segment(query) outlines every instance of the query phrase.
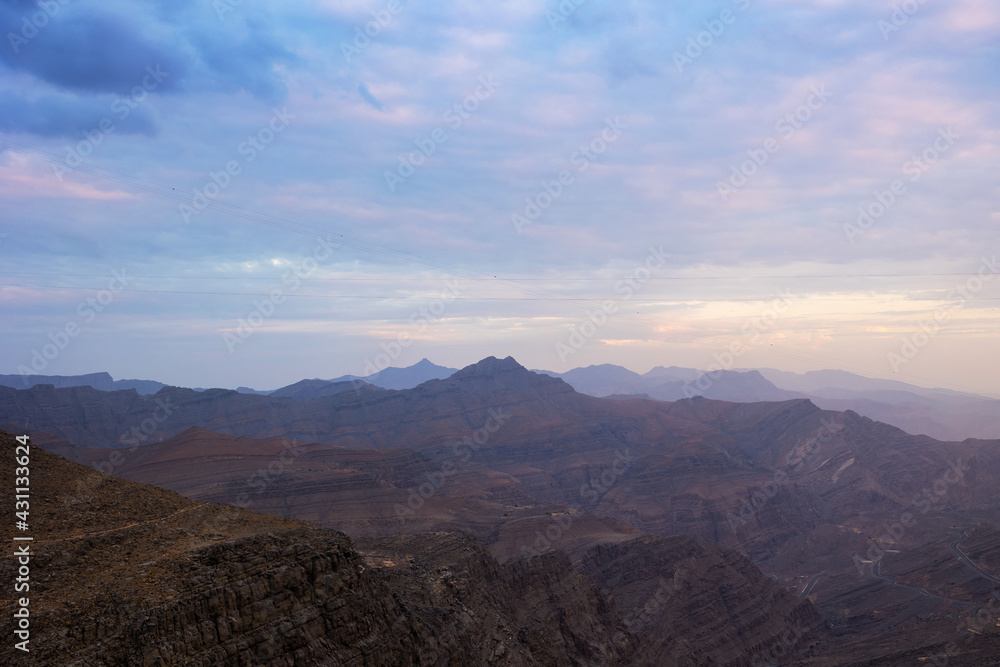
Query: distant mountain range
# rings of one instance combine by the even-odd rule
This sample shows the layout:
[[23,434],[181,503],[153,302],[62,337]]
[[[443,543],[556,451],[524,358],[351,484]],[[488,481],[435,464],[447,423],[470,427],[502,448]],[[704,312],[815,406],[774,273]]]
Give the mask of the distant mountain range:
[[561,378],[580,392],[599,397],[621,395],[644,395],[657,400],[674,401],[695,396],[737,402],[777,401],[803,397],[801,393],[786,391],[778,388],[756,371],[719,371],[709,374],[695,369],[657,367],[642,376],[622,367],[606,364],[574,369],[562,374],[549,371],[535,371]]
[[425,358],[416,364],[404,368],[388,367],[374,374],[362,378],[357,376],[346,375],[329,381],[332,382],[341,382],[357,380],[363,380],[368,383],[386,389],[395,389],[399,390],[412,388],[430,380],[449,378],[457,369],[438,366]]
[[359,382],[385,389],[399,390],[413,388],[426,381],[450,377],[457,369],[439,366],[425,358],[416,364],[404,368],[389,367],[366,377],[347,375],[328,380],[317,379],[303,380],[276,390],[260,391],[245,387],[240,387],[236,390],[241,393],[287,397],[302,399],[316,398],[337,393],[347,386]]
[[969,438],[1000,438],[1000,400],[973,394],[941,389],[928,389],[896,381],[870,378],[843,371],[831,370],[815,371],[799,374],[769,369],[748,369],[707,373],[696,369],[672,367],[658,367],[642,375],[615,365],[597,365],[559,373],[539,371],[564,380],[580,392],[599,397],[610,396],[644,395],[659,400],[673,401],[696,395],[733,402],[753,402],[808,398],[820,407],[832,410],[852,410],[869,418],[892,424],[910,433],[928,435],[937,439],[959,441]]
[[[574,571],[602,590],[627,619],[648,610],[635,639],[621,642],[622,661],[556,658],[541,664],[792,664],[814,667],[854,664],[916,664],[952,642],[965,642],[955,667],[995,664],[1000,634],[977,620],[1000,579],[1000,525],[997,521],[1000,439],[942,443],[850,412],[825,410],[804,398],[752,403],[706,399],[598,398],[576,391],[562,378],[529,371],[512,359],[491,358],[409,389],[389,390],[357,380],[285,387],[289,393],[327,391],[328,395],[306,398],[169,387],[152,396],[82,387],[0,388],[0,426],[15,433],[29,432],[38,446],[128,480],[169,489],[206,504],[184,511],[207,512],[225,503],[344,531],[357,538],[365,567],[395,583],[400,608],[418,625],[460,604],[468,607],[468,620],[434,627],[441,641],[452,641],[452,631],[499,616],[481,597],[515,605],[510,622],[517,637],[517,599],[536,606],[535,616],[552,620],[553,608],[580,609],[565,617],[615,622],[582,586]],[[49,525],[66,525],[65,534],[48,534],[43,557],[74,564],[95,562],[90,553],[71,551],[62,542],[117,528],[93,518],[109,514],[106,493],[142,495],[101,474],[90,484],[78,484],[70,467],[39,458],[42,475],[62,470],[45,490]],[[227,572],[235,587],[258,570],[233,568],[223,550],[197,551],[219,531],[191,526],[192,562],[204,566],[191,584],[177,569],[179,598],[196,608],[197,592]],[[164,538],[145,525],[132,535],[144,544],[107,552],[108,563],[126,556],[160,573]],[[292,571],[322,550],[280,542],[267,552],[268,573]],[[715,375],[713,391],[768,387],[763,373]],[[117,524],[129,528],[157,509],[152,499]],[[576,380],[608,374],[629,382],[620,369],[600,367],[575,373]],[[664,661],[660,638],[684,654],[707,659]],[[683,369],[650,375],[651,383],[685,382]],[[781,633],[800,620],[804,635],[782,646]],[[115,605],[91,602],[85,608],[112,631],[101,610]],[[143,608],[122,619],[138,629],[151,614]],[[149,631],[173,638],[174,625],[158,621]],[[561,637],[599,636],[563,628]],[[52,639],[53,645],[70,651],[72,642]],[[323,585],[323,598],[343,587]],[[557,646],[588,647],[560,638]],[[659,607],[646,604],[661,591]],[[529,642],[533,654],[547,644]],[[341,560],[354,558],[345,544]],[[294,595],[314,599],[309,588]]]
[[144,395],[154,394],[167,385],[159,382],[147,380],[113,380],[112,376],[106,372],[100,372],[82,375],[72,376],[19,375],[21,374],[0,375],[0,385],[20,389],[26,389],[41,384],[50,384],[58,388],[88,386],[103,391],[112,391],[133,389],[138,393]]
[[[812,371],[800,374],[772,369],[723,370],[710,373],[691,368],[657,366],[643,375],[620,366],[605,364],[573,369],[564,373],[540,370],[534,372],[562,379],[576,391],[596,397],[643,397],[664,401],[674,401],[695,396],[734,402],[782,401],[797,398],[808,398],[821,408],[840,411],[851,410],[873,419],[894,425],[909,433],[927,435],[942,440],[959,441],[969,438],[1000,438],[1000,399],[942,389],[929,389],[897,381],[870,378],[839,370]],[[364,378],[348,375],[328,380],[308,379],[274,390],[260,391],[240,386],[236,391],[243,394],[310,400],[332,396],[350,390],[400,390],[411,389],[431,380],[441,380],[452,376],[457,369],[436,365],[425,358],[416,364],[402,368],[390,367]],[[50,384],[58,388],[87,386],[102,391],[134,390],[141,395],[153,395],[168,385],[159,382],[142,380],[114,380],[107,372],[77,376],[0,376],[0,386],[22,389],[41,384]]]
[[967,438],[1000,438],[1000,399],[943,389],[929,389],[897,381],[869,378],[842,371],[832,370],[812,371],[802,374],[791,373],[770,369],[759,369],[762,375],[776,385],[808,397],[818,406],[833,410],[852,410],[870,418],[895,425],[911,433],[928,435],[937,439],[960,440]]

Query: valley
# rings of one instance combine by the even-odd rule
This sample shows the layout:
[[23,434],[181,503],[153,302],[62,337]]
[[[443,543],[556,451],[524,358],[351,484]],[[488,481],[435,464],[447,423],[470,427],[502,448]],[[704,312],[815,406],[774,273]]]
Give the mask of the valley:
[[[605,594],[632,629],[649,626],[639,643],[617,648],[640,662],[615,663],[608,646],[604,664],[640,664],[656,655],[701,655],[692,649],[720,632],[732,654],[704,664],[760,664],[764,645],[773,653],[775,637],[792,629],[782,664],[837,665],[843,650],[885,651],[882,664],[899,664],[958,642],[962,649],[949,664],[976,664],[1000,643],[1000,616],[986,624],[1000,577],[997,477],[1000,472],[1000,441],[943,442],[910,434],[851,412],[824,411],[806,399],[740,404],[698,397],[667,402],[638,397],[603,399],[577,393],[562,380],[526,370],[514,360],[489,358],[450,375],[401,391],[361,384],[318,398],[276,398],[215,390],[203,393],[166,387],[151,397],[83,388],[12,390],[0,396],[0,423],[27,430],[38,445],[96,470],[63,487],[63,497],[71,506],[92,504],[99,486],[117,477],[175,492],[194,501],[234,507],[349,535],[370,563],[402,586],[395,564],[409,561],[431,535],[465,535],[493,568],[522,568],[524,563],[564,558],[562,568],[582,575]],[[721,577],[728,567],[757,592],[713,602],[705,568]],[[689,634],[674,635],[680,604],[726,608],[726,620],[695,622]],[[157,404],[171,407],[145,444],[131,444],[128,428]],[[684,562],[703,572],[682,586]],[[762,588],[775,587],[768,602],[754,601]],[[661,600],[656,614],[643,612],[647,600]],[[88,428],[107,446],[89,446]],[[777,590],[789,611],[777,615]],[[74,411],[66,407],[81,398],[85,407]],[[741,626],[759,615],[761,627]],[[754,632],[773,639],[749,640]]]

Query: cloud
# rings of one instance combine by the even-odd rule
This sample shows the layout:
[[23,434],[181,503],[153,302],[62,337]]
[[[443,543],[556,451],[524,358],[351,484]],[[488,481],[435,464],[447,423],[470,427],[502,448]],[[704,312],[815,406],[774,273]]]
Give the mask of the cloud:
[[[59,189],[50,181],[51,164],[31,158],[5,165],[0,210],[9,249],[23,267],[81,272],[96,257],[142,257],[151,273],[243,277],[231,267],[276,255],[296,262],[321,230],[355,239],[337,253],[338,276],[373,276],[364,296],[392,295],[390,300],[291,300],[271,329],[282,338],[254,337],[254,343],[307,368],[311,351],[296,341],[294,322],[343,344],[349,358],[364,359],[378,332],[407,327],[412,306],[402,288],[430,271],[533,279],[518,284],[553,301],[457,301],[444,328],[425,331],[424,341],[465,339],[460,358],[434,358],[457,366],[475,360],[479,347],[499,342],[520,358],[583,311],[557,297],[605,295],[653,243],[673,253],[670,269],[693,281],[650,283],[644,297],[687,300],[683,306],[636,306],[664,329],[658,346],[643,347],[652,327],[621,319],[601,349],[660,354],[681,331],[692,347],[733,320],[698,324],[699,298],[733,296],[743,284],[722,281],[714,291],[693,279],[704,274],[938,272],[967,270],[983,249],[1000,247],[992,180],[1000,150],[1000,109],[990,43],[1000,12],[988,0],[925,6],[885,40],[876,23],[892,13],[893,0],[752,1],[721,33],[715,23],[723,6],[643,1],[584,3],[554,30],[545,16],[558,0],[411,1],[348,63],[339,48],[388,4],[381,0],[244,1],[220,18],[209,1],[87,0],[69,2],[16,54],[4,36],[37,10],[36,2],[0,0],[0,136],[57,155],[110,115],[117,131],[84,161],[107,179],[79,169]],[[933,143],[938,126],[952,124],[962,137],[857,244],[848,243],[842,226],[902,171],[903,162]],[[232,324],[219,311],[245,317],[253,298],[149,295],[148,308],[207,335]],[[726,203],[715,185],[775,135],[782,145]],[[116,96],[126,97],[156,59],[171,76],[123,119],[111,110]],[[826,84],[834,96],[790,137],[779,134],[775,122],[805,103],[815,84]],[[597,139],[607,119],[620,116],[630,127],[581,171],[571,157]],[[437,131],[440,138],[405,182],[390,192],[385,177]],[[830,330],[851,331],[872,312],[847,302],[831,315]],[[217,187],[213,205],[185,226],[177,205]],[[520,235],[510,218],[542,193],[553,198]],[[502,84],[460,116],[445,114],[473,96],[484,75]],[[808,284],[819,297],[861,289],[832,279]],[[705,45],[681,73],[672,57],[697,38]],[[276,106],[295,116],[280,134],[266,127]],[[488,296],[524,296],[509,285],[489,283]],[[547,193],[565,168],[574,178],[556,197]],[[213,278],[193,291],[226,292],[231,283]],[[238,148],[249,140],[268,142],[250,158]],[[219,340],[198,343],[206,360],[218,354]],[[159,358],[123,344],[136,360]],[[277,386],[268,380],[242,378],[239,383]],[[581,287],[572,277],[598,279]]]
[[155,134],[155,124],[149,107],[132,102],[130,95],[123,98],[116,96],[110,99],[83,97],[68,93],[58,93],[46,91],[30,96],[19,90],[0,86],[0,132],[27,133],[44,137],[64,137],[80,139],[86,131],[94,132],[109,122],[118,134],[137,134],[152,138]]
[[[231,94],[244,92],[269,104],[278,104],[288,93],[282,68],[299,64],[297,57],[274,34],[274,22],[265,8],[248,6],[224,23],[199,3],[158,4],[149,2],[67,3],[54,0],[43,10],[32,4],[9,2],[0,4],[0,33],[7,37],[0,53],[0,71],[34,78],[39,84],[31,86],[33,97],[40,98],[46,93],[50,102],[40,99],[29,102],[39,107],[59,105],[51,101],[62,94],[63,107],[71,105],[64,93],[77,94],[78,120],[66,108],[54,108],[37,121],[9,121],[5,127],[46,135],[72,132],[88,123],[86,109],[94,106],[93,99],[109,95],[129,96],[148,83],[150,70],[166,73],[155,84],[157,95]],[[132,131],[152,134],[152,116],[140,111],[132,120]],[[56,126],[62,119],[71,123],[61,130]]]
[[[18,46],[16,53],[14,47],[0,49],[0,59],[10,70],[28,73],[60,89],[84,92],[125,94],[141,82],[146,73],[146,67],[161,67],[171,73],[171,78],[163,82],[163,91],[170,91],[183,79],[186,62],[166,44],[144,37],[142,26],[124,16],[92,8],[85,9],[76,3],[63,5],[53,1],[52,6],[57,8],[41,27],[34,27],[37,33]],[[33,34],[24,30],[26,15],[8,8],[0,10],[0,34]]]
[[177,30],[192,50],[191,76],[187,83],[192,92],[208,91],[227,94],[244,92],[273,105],[284,99],[287,93],[285,67],[302,65],[299,58],[279,41],[273,30],[273,20],[262,10],[258,15],[241,14],[230,18],[221,31],[219,25],[195,23],[192,27],[176,26]]
[[383,109],[383,105],[374,96],[364,84],[358,84],[358,91],[362,98],[372,107],[380,111]]

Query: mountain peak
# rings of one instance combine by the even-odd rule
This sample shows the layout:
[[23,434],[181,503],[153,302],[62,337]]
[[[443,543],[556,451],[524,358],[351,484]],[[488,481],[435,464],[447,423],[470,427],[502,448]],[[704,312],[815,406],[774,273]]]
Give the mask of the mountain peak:
[[503,373],[519,372],[530,373],[527,369],[518,363],[513,357],[509,356],[503,359],[498,359],[494,356],[490,356],[476,363],[461,369],[452,376],[457,379],[472,377],[494,377]]
[[448,382],[458,382],[465,388],[473,391],[504,392],[511,391],[517,393],[523,392],[534,393],[552,391],[559,392],[573,392],[572,387],[561,379],[530,371],[511,357],[500,359],[491,356],[458,371],[449,378]]

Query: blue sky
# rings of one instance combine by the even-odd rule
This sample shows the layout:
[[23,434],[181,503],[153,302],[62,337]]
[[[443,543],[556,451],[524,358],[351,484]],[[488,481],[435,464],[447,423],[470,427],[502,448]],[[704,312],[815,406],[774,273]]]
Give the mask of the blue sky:
[[513,356],[529,367],[563,370],[593,363],[618,363],[642,372],[656,365],[843,369],[927,385],[1000,394],[1000,357],[995,350],[1000,302],[998,205],[1000,5],[986,1],[744,0],[696,3],[513,0],[481,3],[327,0],[289,4],[232,0],[156,2],[0,0],[0,341],[0,371],[69,374],[97,371],[187,385],[276,387],[306,377],[331,377],[421,359],[459,367],[489,355]]

